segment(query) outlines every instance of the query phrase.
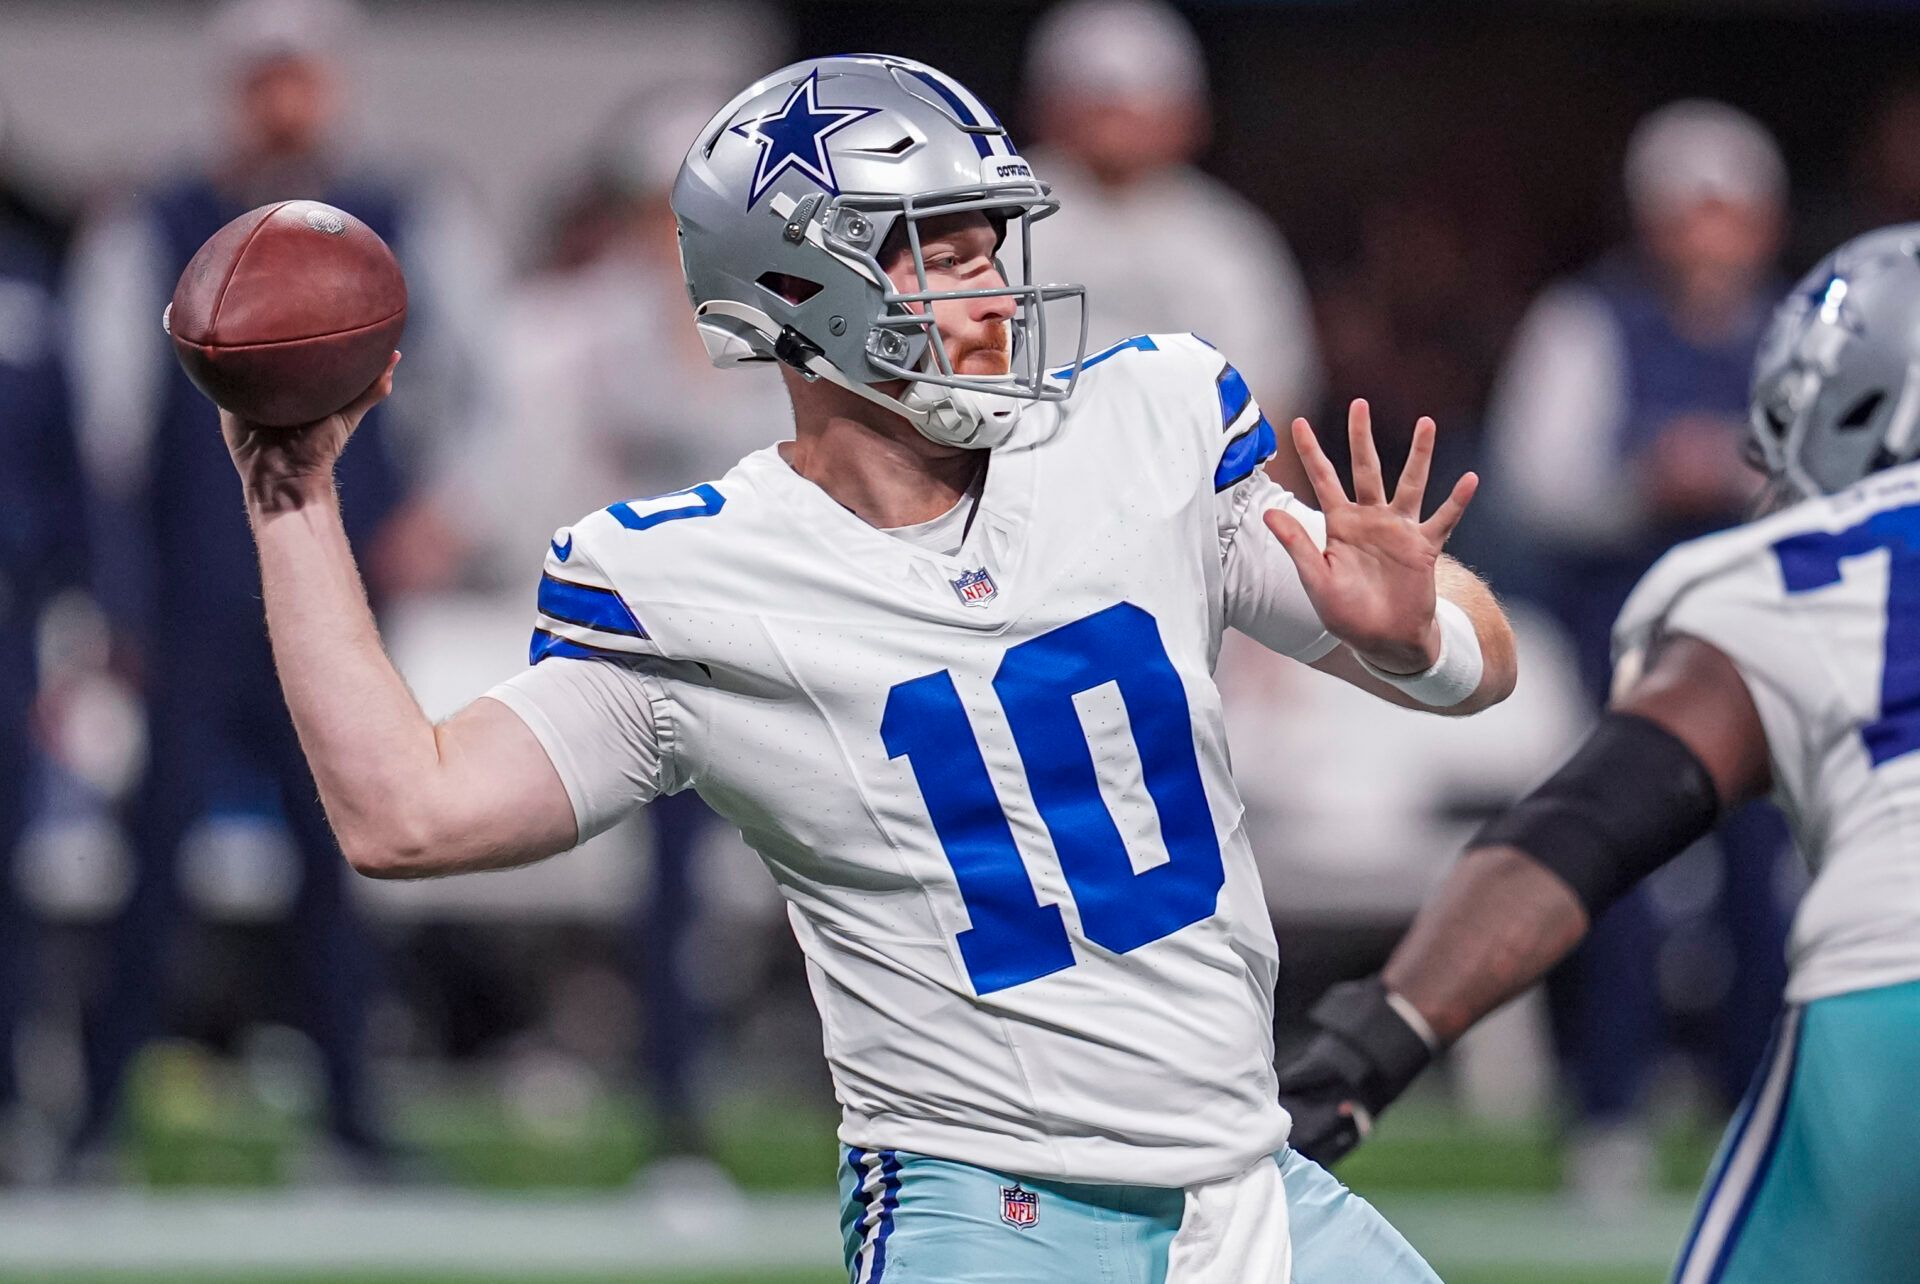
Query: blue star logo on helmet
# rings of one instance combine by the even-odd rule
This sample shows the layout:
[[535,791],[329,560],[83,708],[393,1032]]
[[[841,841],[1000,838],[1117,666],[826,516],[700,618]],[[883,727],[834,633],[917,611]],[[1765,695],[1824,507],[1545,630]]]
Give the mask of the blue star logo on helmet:
[[839,191],[826,141],[831,135],[878,112],[879,108],[822,106],[818,101],[818,70],[796,86],[778,111],[732,127],[731,132],[756,143],[761,149],[747,204],[750,209],[786,170],[797,170],[835,196]]

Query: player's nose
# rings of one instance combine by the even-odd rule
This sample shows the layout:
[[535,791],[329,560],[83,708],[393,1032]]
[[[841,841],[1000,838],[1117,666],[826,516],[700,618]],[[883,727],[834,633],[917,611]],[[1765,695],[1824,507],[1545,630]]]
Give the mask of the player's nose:
[[[996,320],[1001,321],[1011,320],[1017,310],[1014,298],[1006,293],[973,298],[970,312],[972,319],[983,322]],[[996,270],[983,288],[994,289],[1005,289],[1005,281]]]

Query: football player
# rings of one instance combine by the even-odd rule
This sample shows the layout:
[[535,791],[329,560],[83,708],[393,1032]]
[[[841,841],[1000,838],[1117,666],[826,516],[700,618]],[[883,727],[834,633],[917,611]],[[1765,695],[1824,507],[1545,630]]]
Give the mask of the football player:
[[1677,546],[1650,571],[1627,602],[1615,630],[1616,696],[1596,732],[1555,777],[1483,831],[1378,977],[1335,987],[1314,1009],[1320,1032],[1281,1069],[1283,1098],[1295,1117],[1294,1144],[1326,1163],[1346,1154],[1438,1049],[1538,979],[1577,943],[1600,913],[1633,884],[1707,833],[1727,809],[1769,793],[1787,813],[1814,877],[1792,926],[1786,1008],[1771,1049],[1722,1144],[1674,1276],[1678,1284],[1845,1280],[1852,1284],[1912,1281],[1920,1255],[1919,1117],[1910,1094],[1920,1078],[1920,464],[1920,271],[1920,223],[1859,236],[1821,263],[1779,308],[1757,358],[1749,416],[1754,447],[1785,507],[1744,526]]
[[1091,1281],[1112,1275],[1182,1284],[1434,1280],[1431,1270],[1373,1210],[1287,1148],[1269,1036],[1276,953],[1230,770],[1212,664],[1226,626],[1408,706],[1464,714],[1503,698],[1514,680],[1510,630],[1485,586],[1440,553],[1474,490],[1470,474],[1422,521],[1434,426],[1425,420],[1396,489],[1387,493],[1363,404],[1351,416],[1356,494],[1347,497],[1304,422],[1293,427],[1323,504],[1317,514],[1265,478],[1276,437],[1232,365],[1192,335],[1148,335],[1042,370],[1046,315],[1077,304],[1078,287],[1033,284],[1028,231],[1054,204],[991,113],[955,80],[902,58],[859,55],[799,63],[753,84],[694,139],[672,198],[697,325],[716,363],[778,362],[794,405],[794,439],[752,454],[719,480],[594,513],[554,536],[540,585],[531,667],[437,728],[426,720],[383,655],[340,530],[329,471],[363,405],[291,436],[227,420],[263,563],[266,610],[287,695],[344,850],[362,873],[404,878],[520,864],[569,848],[653,797],[691,787],[745,833],[780,886],[807,963],[840,1104],[845,1254],[858,1282]]

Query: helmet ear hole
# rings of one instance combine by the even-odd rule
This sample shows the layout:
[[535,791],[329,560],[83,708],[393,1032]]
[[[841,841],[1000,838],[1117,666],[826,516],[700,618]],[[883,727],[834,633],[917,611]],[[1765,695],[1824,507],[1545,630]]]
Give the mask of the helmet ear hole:
[[756,278],[756,284],[795,306],[803,304],[820,292],[823,287],[820,283],[786,273],[769,271]]
[[1838,422],[1836,428],[1843,431],[1856,430],[1865,427],[1885,398],[1884,392],[1876,391],[1867,394],[1854,403]]

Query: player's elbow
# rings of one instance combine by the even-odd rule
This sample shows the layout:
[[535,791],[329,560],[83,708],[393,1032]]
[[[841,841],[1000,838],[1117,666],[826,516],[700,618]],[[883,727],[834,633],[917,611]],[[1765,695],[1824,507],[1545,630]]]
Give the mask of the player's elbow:
[[448,846],[438,839],[429,826],[417,822],[395,821],[386,823],[345,828],[338,835],[343,854],[354,872],[364,877],[382,880],[424,879],[447,871]]
[[366,838],[355,841],[342,840],[341,846],[344,856],[354,872],[364,877],[382,880],[396,880],[423,876],[420,851],[403,845]]

